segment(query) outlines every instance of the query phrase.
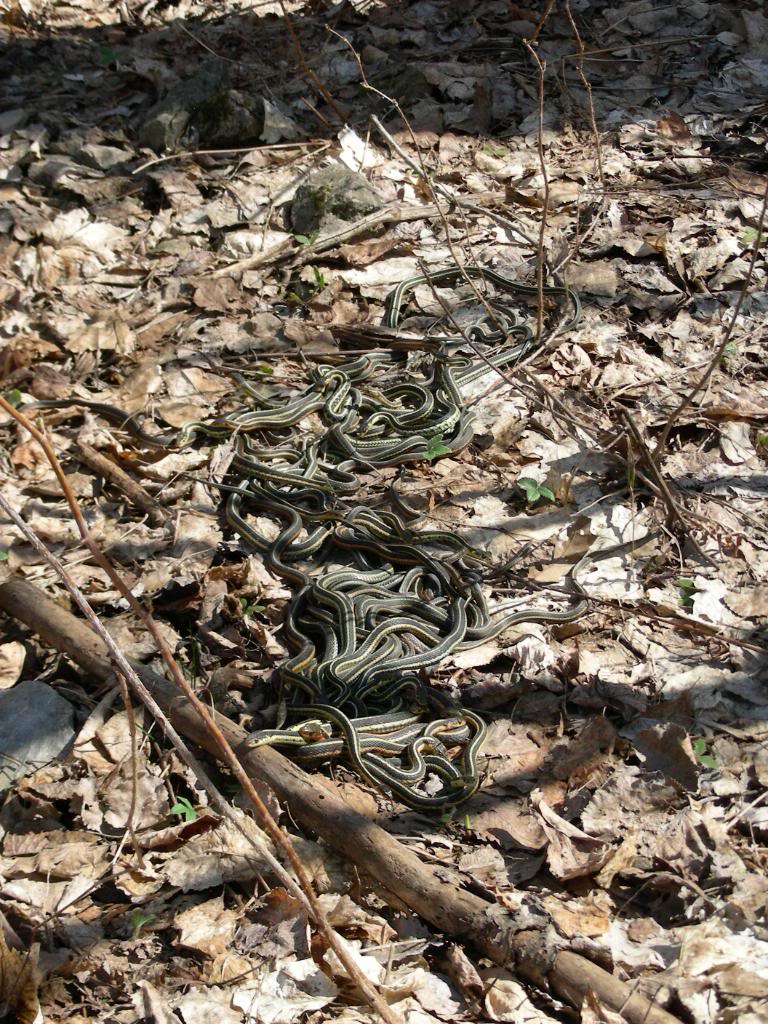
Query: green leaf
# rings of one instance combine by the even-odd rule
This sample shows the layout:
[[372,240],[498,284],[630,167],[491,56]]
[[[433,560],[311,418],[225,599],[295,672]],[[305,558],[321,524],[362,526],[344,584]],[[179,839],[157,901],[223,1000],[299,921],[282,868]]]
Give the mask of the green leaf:
[[307,245],[311,243],[311,239],[309,236],[302,234],[297,234],[293,236],[297,242],[302,246]]
[[701,765],[708,769],[714,769],[718,768],[716,759],[707,753],[707,742],[702,738],[697,738],[692,745],[693,751]]
[[130,919],[133,939],[138,938],[143,927],[153,921],[156,915],[145,911],[140,908],[136,908],[131,912]]
[[0,548],[0,562],[8,561],[9,556],[9,550],[6,548]]
[[108,46],[104,45],[99,45],[99,61],[105,67],[112,63],[118,62],[118,55],[115,50]]
[[171,809],[171,813],[183,817],[186,822],[192,822],[196,820],[198,816],[196,809],[186,797],[179,797]]
[[768,448],[768,433],[757,433],[756,443],[758,447]]
[[729,342],[724,346],[721,358],[724,360],[728,357],[734,355],[738,350],[738,345],[734,342]]
[[18,408],[22,400],[22,392],[18,389],[13,389],[6,393],[4,397],[9,404],[15,408]]
[[539,489],[540,496],[553,503],[555,502],[555,494],[549,487],[541,485]]
[[693,606],[693,596],[696,592],[697,588],[693,580],[689,578],[678,578],[677,583],[680,593],[681,606],[689,608]]
[[442,435],[437,434],[428,439],[428,446],[425,455],[428,460],[431,461],[444,455],[451,453],[451,449],[442,442]]
[[520,489],[524,491],[528,503],[533,504],[543,498],[551,502],[555,502],[555,496],[552,490],[548,487],[531,478],[522,477],[517,479],[517,484]]
[[758,230],[754,227],[746,227],[741,236],[741,240],[746,245],[752,245],[758,236]]

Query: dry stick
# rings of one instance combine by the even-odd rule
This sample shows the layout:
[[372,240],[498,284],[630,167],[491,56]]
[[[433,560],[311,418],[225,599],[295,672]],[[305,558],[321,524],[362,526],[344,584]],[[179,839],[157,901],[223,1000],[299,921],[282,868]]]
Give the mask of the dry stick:
[[[631,1024],[680,1024],[678,1019],[580,955],[559,948],[545,916],[531,897],[517,914],[463,889],[461,876],[444,865],[436,868],[426,864],[397,838],[349,806],[337,792],[316,780],[271,747],[246,748],[247,732],[215,711],[216,723],[232,745],[243,750],[243,761],[250,774],[269,784],[301,827],[319,834],[326,843],[379,882],[395,897],[439,930],[468,941],[497,964],[514,966],[522,975],[539,987],[549,984],[578,1006],[589,990],[613,1010],[621,1011]],[[112,678],[112,668],[100,639],[82,622],[24,579],[13,578],[0,586],[0,610],[15,617],[97,679]],[[135,670],[181,732],[220,759],[222,750],[209,730],[172,684],[145,666],[136,663]]]
[[602,156],[602,147],[598,129],[591,85],[585,73],[584,66],[585,53],[584,44],[571,10],[570,0],[565,0],[564,5],[565,12],[570,24],[577,46],[578,55],[577,64],[577,72],[587,96],[590,124],[595,145],[595,157],[598,176],[603,193],[606,187]]
[[[249,68],[258,72],[263,72],[263,65],[248,63],[236,58],[229,57],[216,51],[209,45],[195,35],[180,21],[175,21],[174,26],[179,29],[191,39],[200,47],[221,61],[241,67]],[[264,77],[260,74],[257,76],[260,80],[261,84],[266,88]]]
[[201,701],[184,676],[156,622],[136,598],[101,550],[89,531],[81,509],[68,480],[48,439],[29,420],[26,416],[0,396],[0,407],[30,432],[42,447],[53,469],[74,517],[82,538],[98,564],[103,568],[118,590],[141,619],[151,634],[164,661],[170,670],[174,683],[190,703],[215,742],[218,754],[233,773],[256,812],[265,830],[289,861],[311,905],[314,919],[330,946],[360,989],[369,1005],[389,1024],[398,1024],[397,1018],[370,982],[362,973],[347,949],[331,926],[314,891],[311,880],[289,839],[274,819],[205,703]]
[[[333,29],[328,29],[349,47],[359,67],[363,87],[391,104],[397,112],[409,134],[418,158],[418,163],[411,160],[404,152],[375,116],[371,116],[371,122],[403,160],[422,177],[429,190],[439,217],[443,225],[447,243],[453,260],[464,279],[478,300],[485,308],[493,322],[495,318],[494,312],[472,278],[466,271],[458,255],[446,214],[438,200],[438,196],[451,197],[450,193],[434,182],[426,167],[412,126],[397,100],[369,83],[361,58],[348,39]],[[452,197],[451,201],[461,209],[478,209],[476,204],[470,204],[456,197]]]
[[538,38],[551,12],[555,0],[547,0],[546,6],[535,28],[533,35],[530,40],[524,40],[524,44],[536,45],[538,41]]
[[649,448],[629,411],[621,408],[621,416],[638,448],[640,455],[657,483],[667,510],[668,519],[669,523],[675,522],[687,535],[699,558],[711,565],[717,564],[712,557],[705,553],[694,536],[689,531],[688,525],[685,521],[682,510],[673,496],[665,479],[658,467]]
[[[605,598],[592,595],[589,600],[592,604],[623,612],[629,611],[643,618],[662,623],[680,631],[702,634],[716,640],[762,654],[768,652],[768,644],[757,644],[725,630],[719,626],[671,613],[666,613],[646,608],[641,600],[623,600],[619,598]],[[536,593],[542,592],[559,597],[573,598],[573,594],[558,586],[539,583],[528,576],[526,571],[510,571],[507,577],[519,581],[519,585],[514,587],[494,587],[494,592],[502,594],[508,593],[520,595],[521,586]]]
[[[213,806],[251,842],[279,879],[307,909],[311,910],[306,897],[298,884],[256,835],[248,832],[169,720],[120,648],[106,629],[59,559],[53,554],[35,532],[0,494],[0,508],[16,525],[29,542],[54,570],[86,619],[104,644],[115,669],[126,709],[131,708],[125,685],[127,681],[158,723],[180,757],[210,796]],[[141,843],[129,828],[137,854],[141,857]]]
[[211,149],[191,150],[167,155],[151,159],[132,170],[131,175],[136,175],[152,166],[176,160],[206,155],[212,156],[292,149],[303,149],[315,147],[322,147],[329,148],[330,144],[322,140],[309,140],[290,143],[282,143],[243,147],[231,149]]
[[301,247],[292,236],[269,249],[220,268],[206,276],[216,278],[266,265],[295,256],[299,263],[303,263],[347,240],[385,224],[409,221],[430,217],[436,214],[436,209],[430,205],[414,205],[405,207],[387,207],[362,218],[345,228],[319,238],[307,245]]
[[657,450],[660,454],[666,447],[669,435],[679,417],[692,403],[695,397],[707,384],[719,363],[733,332],[751,283],[757,258],[762,242],[766,212],[768,205],[768,182],[766,182],[756,235],[753,244],[750,262],[746,276],[731,318],[726,328],[721,342],[714,354],[707,369],[694,387],[670,414],[658,442]]
[[135,507],[147,513],[148,521],[154,526],[160,526],[171,518],[170,512],[153,497],[144,488],[119,466],[103,454],[84,442],[78,440],[79,457],[86,465],[102,476],[130,499]]
[[[590,55],[607,53],[613,55],[614,51],[621,51],[631,49],[647,49],[662,48],[669,45],[683,44],[695,41],[707,41],[716,39],[717,35],[695,35],[697,36],[674,37],[664,40],[653,40],[639,41],[631,43],[621,42],[600,48],[595,48],[585,51],[588,59],[593,60],[598,59]],[[564,60],[578,57],[578,53],[566,53],[560,59]]]
[[409,132],[418,156],[418,164],[408,156],[375,116],[371,115],[371,122],[403,161],[422,177],[430,191],[439,217],[443,225],[447,243],[456,267],[478,300],[485,308],[492,323],[496,322],[495,313],[473,279],[459,260],[446,213],[438,201],[438,195],[448,199],[462,211],[467,210],[482,214],[487,214],[490,218],[502,223],[510,230],[514,231],[535,248],[535,243],[507,218],[485,210],[476,204],[455,196],[438,184],[434,182],[425,165],[411,124],[396,101],[367,82],[360,57],[346,40],[359,64],[365,88],[390,101],[398,112]]
[[538,56],[534,48],[535,42],[550,12],[553,0],[549,0],[547,7],[537,27],[532,40],[522,40],[524,45],[537,65],[538,73],[538,117],[537,150],[543,181],[543,203],[539,228],[536,265],[537,307],[537,317],[536,340],[540,341],[543,329],[544,305],[544,271],[545,259],[544,252],[549,204],[549,181],[543,142],[545,79],[545,65]]
[[584,69],[584,44],[571,11],[569,0],[565,0],[564,6],[578,49],[577,72],[586,93],[590,124],[594,141],[596,166],[600,183],[599,200],[597,207],[583,231],[579,233],[579,216],[577,212],[575,237],[573,243],[558,261],[552,266],[551,271],[553,275],[560,273],[576,256],[580,247],[595,230],[607,205],[607,188],[605,178],[601,143],[594,103],[592,88]]
[[328,104],[342,125],[347,121],[346,117],[341,111],[325,85],[307,63],[303,48],[297,34],[291,18],[285,6],[284,0],[279,0],[283,18],[290,35],[300,66],[315,88]]
[[[431,180],[423,167],[409,156],[386,129],[375,115],[371,115],[370,120],[378,132],[405,163],[425,180],[435,196],[440,196],[459,208],[487,217],[503,226],[535,250],[537,245],[536,240],[524,232],[511,218],[491,210],[487,210],[475,201],[469,200],[455,194],[440,184]],[[369,85],[367,87],[384,98],[394,103],[387,95]],[[402,115],[406,125],[408,120]]]

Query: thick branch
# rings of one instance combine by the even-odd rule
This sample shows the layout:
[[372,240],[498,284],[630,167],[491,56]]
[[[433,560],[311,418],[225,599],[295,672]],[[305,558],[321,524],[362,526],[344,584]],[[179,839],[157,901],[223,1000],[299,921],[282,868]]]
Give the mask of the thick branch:
[[[515,915],[461,888],[460,878],[421,862],[418,856],[379,826],[348,806],[343,799],[268,746],[248,750],[244,730],[219,714],[216,723],[238,753],[249,774],[272,786],[301,827],[319,834],[326,843],[370,875],[432,925],[448,934],[467,939],[484,955],[499,964],[512,964],[522,976],[541,986],[547,983],[576,1005],[590,989],[601,1001],[633,1024],[680,1024],[672,1015],[586,959],[561,948],[551,926],[534,904]],[[113,671],[101,640],[86,625],[25,580],[13,578],[0,586],[0,610],[19,619],[97,680],[108,679]],[[212,754],[220,757],[220,748],[178,689],[143,665],[136,664],[136,670],[177,729]]]

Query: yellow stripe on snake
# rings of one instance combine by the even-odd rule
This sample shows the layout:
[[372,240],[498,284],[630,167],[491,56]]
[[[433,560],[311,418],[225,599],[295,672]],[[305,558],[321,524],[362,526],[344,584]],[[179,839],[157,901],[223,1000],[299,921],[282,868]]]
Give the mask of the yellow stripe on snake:
[[[536,345],[527,319],[496,295],[462,335],[421,337],[399,331],[406,298],[419,284],[440,285],[474,279],[510,296],[533,300],[538,291],[485,268],[454,266],[402,282],[387,298],[384,321],[386,349],[373,349],[356,358],[330,357],[309,370],[309,384],[299,396],[284,401],[263,394],[239,373],[233,374],[248,403],[212,419],[191,422],[169,435],[150,434],[131,416],[108,404],[74,398],[34,403],[34,407],[86,407],[125,427],[142,445],[180,449],[201,437],[233,443],[235,480],[219,486],[227,492],[224,517],[243,542],[261,554],[269,570],[296,589],[285,622],[285,636],[293,655],[279,668],[282,715],[277,727],[253,733],[250,743],[282,747],[301,765],[341,758],[366,780],[420,811],[445,811],[471,796],[478,786],[477,755],[486,732],[482,718],[464,707],[449,707],[427,683],[428,673],[450,654],[482,643],[521,621],[565,622],[584,613],[583,600],[563,611],[528,609],[493,618],[482,588],[483,560],[451,532],[416,530],[393,512],[373,511],[353,500],[359,484],[354,467],[386,467],[460,451],[473,439],[472,418],[461,391],[492,368],[510,367]],[[572,328],[581,317],[578,296],[568,289],[544,288],[547,301],[557,300],[561,331]],[[276,540],[258,534],[247,516],[266,513],[281,523]],[[409,350],[421,348],[426,366],[420,376],[405,373]],[[467,336],[473,345],[491,346],[485,361],[460,353]],[[299,425],[313,413],[323,421],[322,434],[300,433]]]

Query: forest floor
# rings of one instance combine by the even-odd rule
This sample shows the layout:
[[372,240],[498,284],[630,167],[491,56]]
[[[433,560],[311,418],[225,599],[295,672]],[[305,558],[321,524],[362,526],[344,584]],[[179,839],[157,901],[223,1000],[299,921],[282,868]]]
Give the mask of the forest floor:
[[[562,942],[648,994],[681,1021],[709,1024],[768,1022],[768,517],[768,294],[765,237],[768,23],[761,4],[558,1],[548,15],[502,0],[310,3],[185,0],[13,0],[2,5],[0,144],[0,388],[12,406],[79,396],[150,416],[145,429],[160,433],[232,408],[235,387],[225,368],[258,369],[264,388],[284,397],[302,389],[313,353],[337,349],[333,324],[353,332],[381,322],[386,297],[400,281],[461,260],[537,286],[537,267],[580,294],[583,316],[566,334],[549,333],[523,369],[488,373],[471,391],[476,437],[460,451],[407,465],[396,486],[432,529],[451,530],[498,568],[486,591],[494,607],[561,607],[577,563],[589,611],[574,623],[519,623],[477,647],[447,656],[431,680],[487,721],[477,795],[441,818],[406,808],[343,766],[317,768],[323,782],[417,853],[510,909],[533,900]],[[38,956],[39,1003],[47,1020],[220,1022],[367,1021],[374,1017],[298,901],[253,865],[247,846],[137,704],[138,745],[117,688],[96,684],[11,615],[0,620],[0,742],[13,753],[18,732],[48,731],[52,748],[8,763],[0,825],[0,902],[8,948]],[[273,724],[272,674],[290,652],[282,628],[292,593],[220,514],[227,448],[208,436],[168,453],[151,449],[91,409],[36,410],[97,543],[158,624],[188,681],[207,703],[250,729]],[[620,1021],[595,995],[578,1009],[440,934],[283,814],[329,919],[405,1021]],[[2,497],[59,559],[124,653],[163,671],[152,636],[83,544],[48,457],[9,411],[0,420]],[[360,213],[341,218],[342,237],[323,246],[323,226],[301,229],[293,198],[310,175],[327,165],[365,176],[385,217],[367,232]],[[60,577],[2,512],[0,575],[22,577],[70,608]],[[462,289],[420,286],[413,295],[411,331],[468,305]],[[384,504],[396,469],[362,471],[356,503]],[[93,448],[140,485],[146,508],[93,468]],[[238,816],[250,814],[230,773],[203,758]]]

